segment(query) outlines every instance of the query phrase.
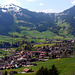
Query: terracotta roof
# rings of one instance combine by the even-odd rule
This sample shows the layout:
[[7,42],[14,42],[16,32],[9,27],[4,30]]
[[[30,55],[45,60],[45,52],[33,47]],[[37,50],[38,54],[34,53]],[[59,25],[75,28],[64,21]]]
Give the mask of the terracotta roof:
[[24,58],[27,56],[25,55],[21,56]]
[[24,69],[25,73],[26,72],[30,70],[27,68]]
[[9,67],[6,67],[7,70]]
[[45,54],[40,54],[41,56],[45,56]]
[[45,54],[47,52],[42,52],[40,53]]
[[21,55],[21,53],[17,53],[15,54]]
[[20,51],[23,52],[25,51]]
[[35,53],[40,53],[42,51],[32,51]]

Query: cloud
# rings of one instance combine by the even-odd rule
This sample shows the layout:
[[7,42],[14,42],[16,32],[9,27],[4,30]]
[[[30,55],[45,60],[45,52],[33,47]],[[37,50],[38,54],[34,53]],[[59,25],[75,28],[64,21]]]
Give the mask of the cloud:
[[33,2],[38,0],[25,0],[31,2]]
[[71,2],[74,6],[75,4],[75,0],[72,0]]
[[75,5],[75,0],[65,0],[68,1],[72,4]]
[[38,4],[41,6],[42,6],[45,4],[43,3]]
[[59,12],[53,9],[43,9],[45,10],[40,10],[35,12],[40,12],[51,13],[57,13]]
[[6,5],[7,5],[12,3],[16,5],[21,6],[21,3],[19,1],[15,0],[5,0],[5,2],[1,4]]

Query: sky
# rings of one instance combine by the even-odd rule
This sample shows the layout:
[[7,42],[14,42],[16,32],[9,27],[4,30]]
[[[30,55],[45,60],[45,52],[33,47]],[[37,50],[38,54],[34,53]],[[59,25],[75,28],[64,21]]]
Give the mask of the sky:
[[0,0],[0,4],[5,5],[13,3],[14,4],[22,7],[31,11],[41,12],[50,13],[55,13],[56,12],[57,13],[62,12],[67,9],[68,9],[73,6],[75,5],[75,0]]

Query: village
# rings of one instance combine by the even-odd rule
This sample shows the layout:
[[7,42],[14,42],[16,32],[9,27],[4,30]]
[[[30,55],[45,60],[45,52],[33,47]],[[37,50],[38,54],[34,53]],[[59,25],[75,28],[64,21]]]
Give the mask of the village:
[[[36,50],[34,51],[30,51],[29,48],[30,50],[29,45],[29,43],[28,45],[26,41],[25,46],[25,51],[24,49],[20,50],[19,49],[10,51],[12,55],[10,55],[0,59],[0,70],[5,70],[18,68],[22,67],[37,66],[36,61],[42,62],[46,62],[44,61],[51,59],[56,59],[65,58],[72,57],[73,53],[75,53],[75,51],[73,51],[75,43],[75,41],[73,40],[68,40],[70,41],[64,40],[66,41],[57,42],[59,43],[54,44],[54,46],[50,46],[50,48],[48,45],[46,46],[36,48],[38,47],[33,48]],[[28,73],[26,72],[34,72],[32,69],[30,70],[26,68],[25,67],[24,72]]]

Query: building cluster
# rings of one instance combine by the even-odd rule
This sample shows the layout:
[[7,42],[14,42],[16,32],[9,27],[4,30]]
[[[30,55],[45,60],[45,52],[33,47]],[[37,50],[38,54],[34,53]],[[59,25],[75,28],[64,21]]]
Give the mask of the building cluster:
[[[57,43],[53,46],[49,47],[50,46],[39,47],[41,48],[36,48],[36,50],[34,51],[27,50],[29,51],[21,50],[14,51],[16,50],[11,51],[12,55],[6,56],[4,58],[0,59],[0,70],[10,69],[19,68],[23,66],[26,67],[33,66],[37,66],[36,61],[38,61],[42,62],[40,61],[44,62],[49,59],[52,59],[66,57],[64,58],[71,56],[72,55],[74,51],[73,52],[75,41],[71,40],[69,41],[63,41],[59,43]],[[33,63],[34,62],[36,63]]]

